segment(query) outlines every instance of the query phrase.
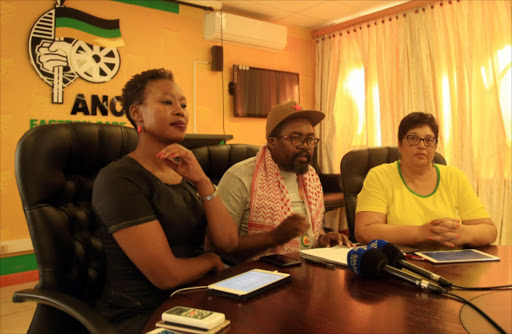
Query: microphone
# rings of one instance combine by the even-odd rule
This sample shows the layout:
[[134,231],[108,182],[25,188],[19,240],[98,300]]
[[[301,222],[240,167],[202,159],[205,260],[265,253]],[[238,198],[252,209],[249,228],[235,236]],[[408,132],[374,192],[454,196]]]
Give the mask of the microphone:
[[423,289],[437,293],[443,293],[447,291],[445,289],[433,283],[428,282],[415,276],[388,265],[388,260],[386,256],[383,252],[376,248],[366,249],[363,247],[359,247],[348,252],[347,259],[348,268],[359,276],[372,279],[382,278],[385,273],[399,278],[411,284]]
[[350,250],[347,255],[347,262],[349,269],[357,275],[362,277],[374,279],[384,277],[382,268],[389,263],[385,256],[381,256],[382,252],[377,249],[368,249],[364,246],[360,246],[362,247],[357,247]]
[[375,239],[368,244],[368,248],[372,248],[381,250],[387,257],[390,265],[399,269],[404,267],[409,270],[420,275],[438,283],[442,286],[448,288],[452,286],[452,283],[443,277],[425,269],[408,262],[405,259],[405,257],[401,251],[393,244],[383,240]]

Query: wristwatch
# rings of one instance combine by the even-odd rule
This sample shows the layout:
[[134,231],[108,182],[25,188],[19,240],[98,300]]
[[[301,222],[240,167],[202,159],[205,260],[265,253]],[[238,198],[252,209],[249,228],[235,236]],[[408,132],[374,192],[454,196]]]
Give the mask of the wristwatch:
[[203,197],[200,196],[199,193],[197,193],[198,197],[200,197],[201,201],[204,202],[211,200],[217,196],[217,186],[214,184],[212,184],[214,189],[214,192],[211,194],[207,196]]

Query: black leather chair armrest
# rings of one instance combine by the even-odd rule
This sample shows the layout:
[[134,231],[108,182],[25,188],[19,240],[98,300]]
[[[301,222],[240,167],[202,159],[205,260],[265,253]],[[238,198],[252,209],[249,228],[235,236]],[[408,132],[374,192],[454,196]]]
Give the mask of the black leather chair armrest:
[[339,174],[319,174],[319,178],[323,188],[324,193],[335,193],[342,192],[341,179],[341,175]]
[[82,324],[83,324],[90,333],[97,334],[119,334],[110,323],[103,318],[86,303],[69,295],[56,291],[41,289],[26,289],[15,292],[12,299],[14,303],[19,303],[29,301],[45,304],[56,308],[68,314],[76,319]]

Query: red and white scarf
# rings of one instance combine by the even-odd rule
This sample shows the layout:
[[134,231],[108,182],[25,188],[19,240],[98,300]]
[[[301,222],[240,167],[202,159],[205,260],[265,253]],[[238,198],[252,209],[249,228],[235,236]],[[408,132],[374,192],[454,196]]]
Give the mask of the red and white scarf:
[[[248,222],[248,235],[270,231],[276,228],[284,219],[293,214],[291,204],[285,184],[284,179],[280,172],[279,168],[272,158],[271,154],[267,147],[263,146],[258,153],[256,157],[256,164],[252,182],[250,200],[250,210]],[[318,238],[322,225],[324,212],[323,191],[319,178],[315,170],[309,165],[308,170],[305,174],[298,175],[299,189],[304,196],[302,196],[310,216],[314,238],[311,243],[313,244]],[[286,243],[265,251],[252,258],[252,260],[264,255],[273,254],[284,254],[299,251],[300,247],[298,238],[295,238]]]

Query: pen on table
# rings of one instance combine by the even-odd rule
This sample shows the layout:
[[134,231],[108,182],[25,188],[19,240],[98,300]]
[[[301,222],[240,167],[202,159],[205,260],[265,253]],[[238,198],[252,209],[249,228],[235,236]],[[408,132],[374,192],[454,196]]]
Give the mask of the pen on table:
[[335,265],[333,264],[318,260],[315,259],[305,258],[307,262],[318,264],[322,265],[333,270],[335,270]]
[[405,258],[411,260],[421,261],[425,261],[426,260],[422,257],[417,255],[408,254],[405,254]]

